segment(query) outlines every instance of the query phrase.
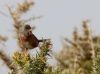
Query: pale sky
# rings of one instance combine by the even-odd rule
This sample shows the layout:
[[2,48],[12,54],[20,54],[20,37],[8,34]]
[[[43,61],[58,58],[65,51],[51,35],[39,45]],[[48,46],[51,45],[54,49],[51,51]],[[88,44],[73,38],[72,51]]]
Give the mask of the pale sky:
[[[90,25],[93,30],[93,33],[100,34],[100,29],[99,31],[100,25],[100,7],[100,0],[36,0],[35,3],[36,1],[35,5],[29,13],[28,12],[26,18],[29,18],[29,16],[42,16],[44,17],[31,23],[31,25],[37,26],[34,32],[33,33],[39,38],[51,38],[53,43],[53,50],[58,52],[61,47],[61,37],[68,37],[70,38],[74,27],[77,26],[81,31],[81,24],[82,20],[90,19],[91,21]],[[9,36],[10,40],[5,44],[8,46],[4,47],[8,49],[6,50],[9,55],[11,55],[11,51],[12,52],[16,51],[14,50],[16,46],[16,42],[12,36],[14,36],[13,31],[11,31],[13,28],[12,23],[11,25],[12,21],[11,19],[6,17],[1,14],[0,15],[0,34],[4,35]],[[24,0],[0,0],[0,10],[8,15],[9,15],[8,11],[6,7],[6,5],[13,6],[17,3],[22,1]],[[0,68],[0,74],[8,74],[8,69],[4,68],[7,67],[1,61]]]

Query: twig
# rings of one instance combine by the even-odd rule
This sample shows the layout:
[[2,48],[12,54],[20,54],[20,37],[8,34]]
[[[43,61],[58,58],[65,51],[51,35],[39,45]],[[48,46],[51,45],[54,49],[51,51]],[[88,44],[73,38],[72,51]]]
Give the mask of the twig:
[[11,59],[7,58],[9,57],[1,51],[0,52],[0,58],[2,59],[9,69],[12,69],[10,70],[15,69],[13,68],[15,67],[11,66],[12,62]]

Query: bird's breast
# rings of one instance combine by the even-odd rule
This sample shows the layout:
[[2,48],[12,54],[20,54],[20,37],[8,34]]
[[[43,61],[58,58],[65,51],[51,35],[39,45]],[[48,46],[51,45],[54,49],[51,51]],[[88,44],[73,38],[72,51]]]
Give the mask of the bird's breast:
[[24,46],[28,49],[33,49],[33,47],[29,42],[25,42]]

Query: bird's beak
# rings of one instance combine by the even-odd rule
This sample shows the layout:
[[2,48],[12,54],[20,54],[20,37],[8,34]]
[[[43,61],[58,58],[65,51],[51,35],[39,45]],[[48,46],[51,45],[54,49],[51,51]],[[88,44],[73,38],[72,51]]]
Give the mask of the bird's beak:
[[32,32],[32,29],[30,29],[29,32]]

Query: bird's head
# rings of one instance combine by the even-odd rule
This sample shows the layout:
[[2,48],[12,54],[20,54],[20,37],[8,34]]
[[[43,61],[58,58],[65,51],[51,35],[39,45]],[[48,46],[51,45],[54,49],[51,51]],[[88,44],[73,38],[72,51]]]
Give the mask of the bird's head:
[[26,26],[25,24],[24,31],[26,36],[32,35],[32,30],[31,26],[27,24]]

